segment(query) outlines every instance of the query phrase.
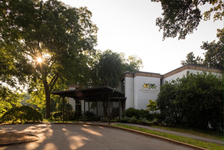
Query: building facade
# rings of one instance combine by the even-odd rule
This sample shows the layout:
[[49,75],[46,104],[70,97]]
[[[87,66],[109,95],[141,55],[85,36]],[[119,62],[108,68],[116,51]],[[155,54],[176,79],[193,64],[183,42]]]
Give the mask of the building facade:
[[163,75],[157,73],[143,72],[129,73],[125,73],[122,77],[120,85],[120,90],[125,93],[126,100],[125,109],[132,107],[136,109],[147,109],[147,107],[146,107],[149,103],[149,99],[154,100],[156,100],[158,95],[160,91],[160,86],[164,84],[167,80],[168,82],[170,81],[178,79],[176,78],[181,78],[189,72],[190,73],[195,73],[210,72],[214,74],[221,75],[223,74],[223,71],[218,69],[204,67],[200,66],[192,65],[186,65],[171,71]]

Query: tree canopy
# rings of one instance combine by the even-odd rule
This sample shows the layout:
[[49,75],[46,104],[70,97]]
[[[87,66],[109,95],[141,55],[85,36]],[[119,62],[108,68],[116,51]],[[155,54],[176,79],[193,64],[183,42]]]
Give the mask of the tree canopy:
[[223,44],[224,40],[224,29],[217,29],[217,38],[220,39],[216,42],[215,40],[209,43],[207,42],[203,42],[203,45],[200,47],[206,51],[204,54],[205,58],[204,60],[200,57],[199,56],[195,57],[193,53],[193,52],[188,53],[186,59],[187,60],[181,61],[182,66],[183,65],[190,64],[200,65],[213,68],[222,69],[223,69],[223,54],[224,48]]
[[[0,4],[0,25],[1,23],[0,34],[1,53],[8,53],[10,57],[7,59],[12,59],[15,63],[19,63],[19,65],[27,65],[32,68],[28,69],[31,73],[26,79],[29,83],[29,85],[32,90],[36,89],[36,83],[43,84],[46,102],[46,117],[48,118],[50,114],[50,93],[58,80],[74,82],[82,77],[81,72],[82,65],[83,53],[85,51],[90,53],[94,51],[94,47],[96,44],[96,40],[97,27],[92,23],[91,18],[92,14],[86,7],[76,8],[70,7],[59,1],[55,0],[49,0],[44,2],[39,0],[3,0]],[[36,61],[41,57],[42,62]],[[15,68],[24,69],[21,67],[17,67]]]
[[193,52],[191,52],[187,54],[186,59],[187,60],[181,61],[182,66],[183,65],[189,64],[202,65],[203,63],[203,59],[200,57],[199,56],[195,57]]
[[97,51],[97,52],[92,58],[89,64],[91,67],[91,82],[93,86],[110,86],[116,88],[117,88],[121,75],[127,72],[133,73],[140,70],[140,69],[143,65],[142,66],[142,61],[138,56],[134,55],[128,56],[127,60],[124,53],[118,53],[108,49],[109,50],[103,51],[105,52]]
[[[162,17],[157,18],[156,21],[156,25],[159,26],[160,30],[163,30],[163,40],[166,38],[171,37],[175,38],[174,37],[178,36],[178,39],[185,39],[186,35],[191,33],[195,30],[196,30],[203,16],[204,16],[204,20],[209,20],[212,13],[214,13],[214,21],[218,20],[222,20],[222,18],[224,14],[223,7],[224,9],[223,1],[221,0],[166,0],[150,0],[153,2],[160,2],[163,10]],[[202,14],[202,13],[199,7],[206,4],[211,4],[212,8]]]
[[106,50],[105,53],[104,51],[100,57],[98,66],[99,72],[99,77],[102,84],[103,85],[107,86],[116,87],[118,84],[119,78],[122,73],[122,62],[121,58],[119,54],[110,50]]
[[208,67],[217,68],[219,69],[223,69],[223,60],[224,52],[223,54],[224,48],[224,29],[217,29],[217,38],[220,39],[216,42],[215,40],[209,43],[207,42],[203,42],[203,45],[200,47],[205,50],[206,50],[205,55],[204,65]]

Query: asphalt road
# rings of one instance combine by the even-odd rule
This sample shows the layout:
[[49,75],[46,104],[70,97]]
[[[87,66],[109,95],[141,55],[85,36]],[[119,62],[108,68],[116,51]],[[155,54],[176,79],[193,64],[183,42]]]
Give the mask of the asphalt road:
[[13,145],[2,147],[0,147],[0,150],[68,150],[72,149],[89,150],[187,150],[191,149],[191,148],[176,144],[150,137],[126,131],[113,128],[104,127],[98,126],[82,125],[70,124],[26,124],[22,125],[6,125],[0,126],[0,132],[7,132],[30,133],[38,136],[41,138],[35,142]]

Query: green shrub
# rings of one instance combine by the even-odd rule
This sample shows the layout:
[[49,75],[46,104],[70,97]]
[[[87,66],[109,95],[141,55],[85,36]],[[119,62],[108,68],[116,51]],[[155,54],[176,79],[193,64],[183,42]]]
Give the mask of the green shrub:
[[119,107],[117,108],[113,108],[112,110],[111,117],[114,118],[119,116]]
[[109,120],[109,119],[105,117],[102,117],[100,118],[101,122],[108,122]]
[[136,116],[134,117],[138,118],[138,110],[135,109],[131,107],[127,109],[128,110],[123,111],[122,116],[125,117],[131,117]]
[[135,118],[139,120],[139,119],[144,118],[145,118],[149,120],[151,120],[155,119],[156,116],[154,114],[150,114],[149,111],[141,109],[142,110],[135,109],[133,108],[129,108],[123,112],[122,115],[124,117],[131,117],[135,116]]
[[151,125],[151,122],[146,119],[147,118],[142,118],[138,120],[138,123],[144,125]]
[[137,113],[137,119],[145,118],[149,120],[153,120],[154,118],[153,114],[150,114],[149,111],[141,109],[142,110],[138,110]]
[[206,73],[206,72],[194,74],[188,72],[187,75],[177,79],[170,82],[166,82],[165,84],[160,87],[160,93],[159,93],[156,101],[161,113],[160,114],[160,122],[164,122],[168,125],[185,125],[189,127],[205,129],[209,129],[210,128],[217,131],[223,132],[223,124],[224,120],[223,116],[224,114],[223,99],[223,77],[215,75],[211,73]]
[[50,117],[49,120],[56,121],[61,121],[63,119],[62,112],[60,111],[55,111],[57,112],[52,112]]
[[128,121],[127,117],[123,117],[125,118],[121,118],[120,121],[120,122],[125,123],[129,122]]
[[130,123],[137,123],[138,119],[134,116],[127,121]]
[[[88,120],[93,120],[97,117],[94,116],[96,116],[93,112],[87,111],[85,112],[85,116],[86,116]],[[84,114],[83,113],[83,115],[84,115]]]
[[3,115],[1,118],[1,119],[3,122],[7,122],[12,121],[12,123],[23,123],[34,122],[38,122],[43,121],[42,117],[43,118],[42,114],[38,111],[29,106],[22,106],[20,107],[15,107],[10,109],[5,113]]

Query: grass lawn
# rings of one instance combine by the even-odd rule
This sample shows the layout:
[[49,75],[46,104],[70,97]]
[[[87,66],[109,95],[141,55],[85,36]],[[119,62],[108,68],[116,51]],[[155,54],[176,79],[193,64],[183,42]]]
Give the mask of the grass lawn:
[[158,126],[150,126],[153,127],[163,129],[173,131],[184,133],[186,133],[199,136],[203,137],[210,138],[218,140],[224,141],[224,138],[222,133],[220,133],[212,131],[207,131],[194,129],[178,128],[174,127]]
[[193,139],[186,137],[175,135],[172,134],[159,132],[150,130],[137,127],[125,125],[117,124],[119,125],[115,125],[113,126],[117,126],[130,129],[136,130],[147,133],[156,135],[164,137],[175,140],[186,143],[200,147],[206,148],[210,150],[223,150],[224,148],[224,146],[222,145],[206,142],[201,141]]

